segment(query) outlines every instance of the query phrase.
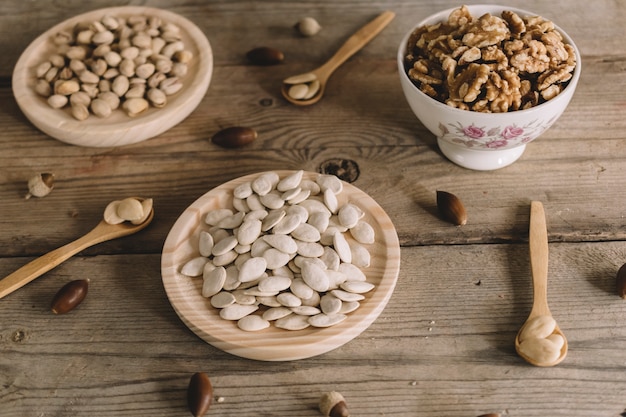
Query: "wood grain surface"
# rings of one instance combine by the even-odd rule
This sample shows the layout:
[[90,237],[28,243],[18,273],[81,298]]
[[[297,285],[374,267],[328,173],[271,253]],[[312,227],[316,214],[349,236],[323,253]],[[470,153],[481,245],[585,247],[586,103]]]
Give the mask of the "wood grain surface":
[[[490,172],[468,171],[445,160],[434,139],[409,109],[399,85],[395,55],[403,34],[426,16],[460,4],[450,0],[424,1],[229,1],[149,0],[140,5],[166,9],[193,21],[211,42],[215,64],[210,86],[196,109],[185,120],[154,139],[122,147],[91,148],[69,145],[40,132],[21,111],[12,92],[11,75],[21,53],[38,35],[67,18],[99,8],[127,5],[129,1],[5,1],[0,6],[0,278],[31,260],[88,232],[101,217],[103,207],[114,199],[137,195],[154,198],[155,216],[149,227],[137,234],[88,248],[22,289],[0,300],[0,408],[2,416],[187,416],[186,387],[194,372],[205,371],[213,383],[216,398],[208,415],[256,417],[318,417],[317,403],[323,391],[341,391],[354,416],[473,417],[488,413],[519,417],[619,417],[626,412],[626,303],[615,294],[615,273],[626,260],[626,131],[624,88],[626,84],[625,3],[617,1],[513,0],[506,3],[551,18],[574,39],[582,55],[583,69],[576,93],[563,116],[510,167]],[[315,357],[286,362],[257,361],[233,356],[205,342],[184,325],[170,304],[161,279],[161,255],[166,236],[183,211],[207,191],[234,178],[266,170],[297,170],[338,173],[378,202],[395,225],[401,248],[400,272],[395,290],[381,315],[360,335],[338,348]],[[532,367],[515,354],[514,337],[531,310],[532,296],[528,247],[529,203],[542,201],[549,230],[549,308],[570,342],[566,360],[552,368]],[[384,10],[396,12],[396,17],[379,35],[332,74],[323,100],[307,108],[295,107],[281,98],[280,85],[286,76],[307,71],[329,58],[348,36]],[[89,295],[76,310],[59,317],[48,311],[51,298],[66,281],[90,277]],[[469,212],[466,226],[455,227],[438,218],[435,199],[437,189],[456,194]],[[258,140],[241,149],[221,149],[209,140],[220,128],[245,125],[258,131]],[[39,171],[55,173],[55,189],[45,198],[24,200],[28,178]],[[272,46],[285,52],[285,62],[273,67],[252,66],[244,54],[255,46]],[[323,28],[314,38],[302,38],[291,27],[303,16],[314,16]]]

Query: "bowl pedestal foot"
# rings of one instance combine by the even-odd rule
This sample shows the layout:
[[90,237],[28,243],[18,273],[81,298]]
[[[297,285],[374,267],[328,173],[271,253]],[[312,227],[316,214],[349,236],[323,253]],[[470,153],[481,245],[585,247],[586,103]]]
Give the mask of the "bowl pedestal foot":
[[510,149],[500,150],[477,150],[469,149],[463,146],[459,146],[451,144],[440,139],[437,139],[438,145],[442,153],[451,161],[458,165],[469,169],[482,171],[493,170],[505,167],[511,164],[521,157],[525,149],[526,145],[524,145]]

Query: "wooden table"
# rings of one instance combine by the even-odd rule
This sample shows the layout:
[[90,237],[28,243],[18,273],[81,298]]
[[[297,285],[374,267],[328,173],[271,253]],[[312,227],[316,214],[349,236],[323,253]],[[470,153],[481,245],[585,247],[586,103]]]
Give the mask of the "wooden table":
[[[20,111],[11,93],[10,74],[22,50],[39,34],[68,17],[98,8],[126,4],[120,1],[64,2],[30,2],[7,0],[0,8],[0,276],[7,275],[32,259],[82,235],[96,225],[107,203],[122,196],[137,195],[154,197],[156,214],[153,224],[139,234],[91,247],[0,302],[0,408],[2,416],[186,416],[186,387],[193,372],[206,371],[213,383],[217,399],[208,415],[231,416],[318,416],[317,402],[323,391],[341,391],[355,416],[470,417],[488,413],[516,416],[615,417],[626,414],[626,303],[615,294],[615,275],[626,259],[626,124],[625,3],[606,0],[507,1],[554,20],[574,38],[583,56],[583,72],[574,98],[563,116],[510,167],[488,172],[471,171],[452,164],[438,151],[435,139],[410,112],[399,85],[395,56],[400,37],[424,16],[459,4],[451,1],[413,2],[394,1],[234,2],[146,1],[144,5],[167,8],[192,20],[203,30],[213,46],[215,69],[209,90],[197,110],[170,131],[140,144],[114,148],[82,148],[54,140],[33,127]],[[364,333],[344,346],[317,357],[289,362],[260,362],[229,355],[202,341],[183,325],[169,303],[161,282],[160,257],[166,235],[182,211],[205,192],[230,179],[259,171],[283,169],[332,170],[347,162],[359,167],[353,183],[377,200],[393,220],[401,243],[401,269],[396,289],[384,312]],[[549,292],[550,308],[569,339],[569,357],[555,368],[533,368],[515,354],[513,338],[530,310],[532,293],[527,243],[530,200],[542,200],[546,209],[550,243]],[[348,35],[386,8],[397,13],[394,22],[335,73],[323,101],[309,108],[296,108],[279,97],[280,79],[310,69],[329,57]],[[79,309],[57,317],[48,310],[51,297],[68,280],[91,278],[90,294]],[[470,218],[464,227],[454,227],[436,216],[435,190],[446,190],[461,197]],[[258,140],[243,149],[223,149],[208,140],[219,129],[239,124],[258,130]],[[285,63],[274,67],[250,66],[244,52],[261,45],[276,47],[286,53]],[[48,197],[24,199],[27,179],[36,172],[54,172],[57,186]],[[310,14],[324,27],[316,37],[304,39],[293,33],[292,24]]]

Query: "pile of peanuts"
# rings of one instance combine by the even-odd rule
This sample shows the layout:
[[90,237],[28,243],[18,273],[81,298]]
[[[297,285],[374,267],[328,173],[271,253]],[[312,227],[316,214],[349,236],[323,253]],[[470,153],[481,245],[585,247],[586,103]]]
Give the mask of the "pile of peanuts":
[[165,22],[157,17],[137,15],[126,18],[107,15],[99,20],[77,24],[72,30],[57,33],[51,39],[57,51],[36,67],[36,82],[34,88],[37,93],[47,99],[49,105],[54,108],[70,107],[72,116],[78,120],[86,120],[91,114],[103,118],[109,117],[113,111],[121,107],[131,117],[136,116],[151,107],[160,108],[166,105],[169,96],[180,91],[183,86],[181,79],[188,73],[188,64],[193,58],[193,53],[185,48],[180,28],[174,24]]

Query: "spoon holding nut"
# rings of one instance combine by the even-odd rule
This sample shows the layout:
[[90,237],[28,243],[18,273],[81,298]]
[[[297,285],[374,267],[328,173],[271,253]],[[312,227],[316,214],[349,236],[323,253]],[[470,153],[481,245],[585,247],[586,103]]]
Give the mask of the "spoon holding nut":
[[154,216],[154,211],[150,206],[150,211],[141,223],[135,224],[126,221],[118,224],[112,224],[102,219],[99,224],[89,232],[76,240],[45,254],[38,258],[33,260],[7,276],[0,281],[0,299],[13,292],[57,266],[79,252],[89,247],[106,241],[133,234],[147,227],[151,222]]
[[285,79],[281,90],[282,94],[286,100],[293,104],[300,106],[304,106],[311,105],[319,101],[323,96],[326,86],[328,80],[335,70],[349,58],[361,49],[368,43],[388,25],[396,14],[390,11],[385,11],[364,26],[351,36],[328,61],[319,67],[309,72],[292,76]]
[[547,367],[556,365],[564,359],[568,350],[568,344],[565,336],[550,313],[547,300],[548,252],[548,243],[545,214],[542,202],[532,201],[530,215],[529,243],[532,279],[533,285],[533,305],[526,321],[518,333],[515,340],[515,347],[518,354],[529,363],[536,366]]

